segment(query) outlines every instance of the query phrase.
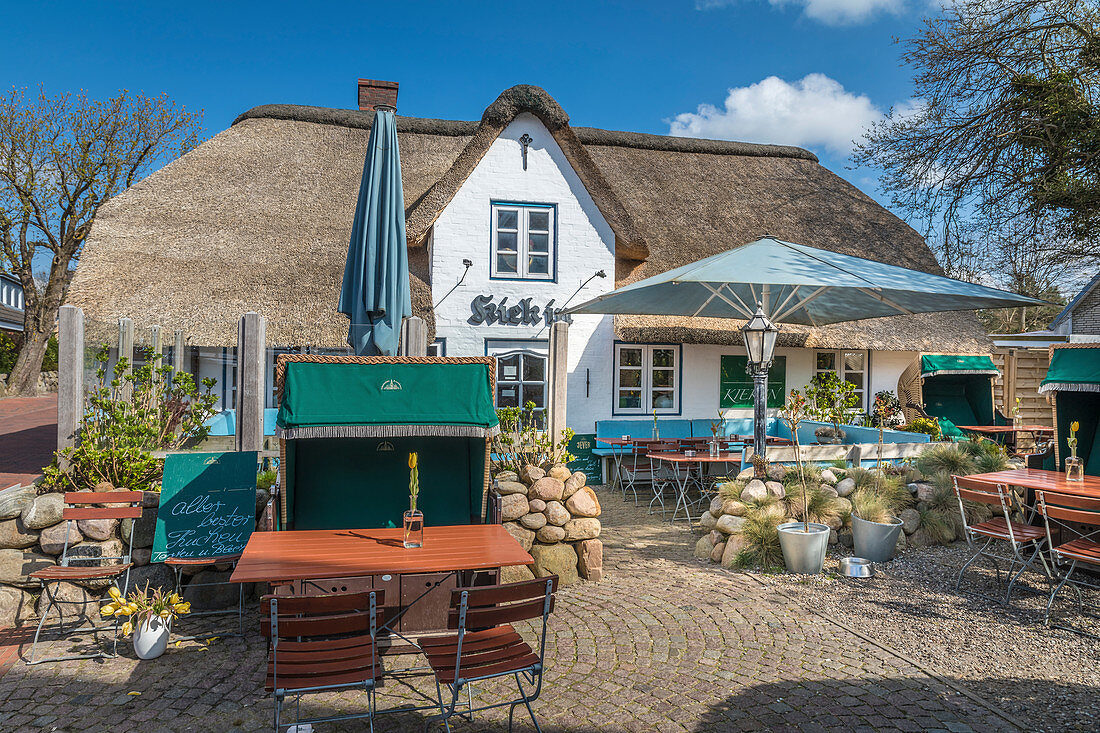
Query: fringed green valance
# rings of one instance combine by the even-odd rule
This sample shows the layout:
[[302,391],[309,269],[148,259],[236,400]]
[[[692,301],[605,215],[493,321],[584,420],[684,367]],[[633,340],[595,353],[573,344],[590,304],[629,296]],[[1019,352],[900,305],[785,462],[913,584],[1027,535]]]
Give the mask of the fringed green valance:
[[1064,391],[1077,392],[1100,392],[1100,346],[1093,348],[1054,348],[1047,374],[1038,390],[1040,393]]
[[945,374],[982,374],[996,376],[1000,373],[989,356],[979,355],[955,355],[931,354],[921,356],[921,377],[925,378]]
[[332,425],[328,426],[310,426],[284,429],[276,426],[275,436],[279,438],[286,439],[323,438],[382,438],[405,437],[458,437],[485,438],[494,436],[499,433],[499,427],[485,428],[474,426],[444,425]]

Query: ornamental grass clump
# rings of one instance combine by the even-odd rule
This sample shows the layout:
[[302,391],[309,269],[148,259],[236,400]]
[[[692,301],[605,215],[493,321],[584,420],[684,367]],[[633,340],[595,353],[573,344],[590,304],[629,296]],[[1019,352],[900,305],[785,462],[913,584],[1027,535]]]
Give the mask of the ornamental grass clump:
[[158,587],[150,593],[148,581],[144,589],[135,591],[124,597],[117,587],[112,586],[108,592],[112,600],[100,608],[101,615],[105,617],[127,617],[119,632],[126,637],[137,627],[157,619],[169,626],[175,618],[190,612],[190,603],[182,600],[175,592],[168,594]]
[[976,473],[988,473],[1005,470],[1011,467],[1006,449],[1000,444],[987,440],[973,440],[960,443],[962,451],[971,457]]
[[886,498],[873,490],[865,489],[854,493],[849,497],[852,503],[854,515],[866,521],[884,524],[891,524],[895,516]]
[[797,494],[787,499],[787,506],[791,517],[801,521],[828,524],[841,518],[843,511],[842,504],[829,493],[825,492],[819,487],[812,487],[802,494]]
[[733,500],[740,500],[741,494],[745,487],[744,482],[734,480],[723,483],[718,486],[718,494],[724,501]]
[[738,567],[761,567],[765,569],[780,567],[783,565],[782,551],[779,539],[778,525],[786,521],[785,512],[778,498],[771,496],[758,502],[751,502],[740,531],[745,546],[738,554],[735,562]]
[[916,468],[927,477],[939,473],[945,473],[953,475],[967,475],[976,473],[976,466],[972,455],[957,444],[940,444],[932,447],[920,454],[915,461]]

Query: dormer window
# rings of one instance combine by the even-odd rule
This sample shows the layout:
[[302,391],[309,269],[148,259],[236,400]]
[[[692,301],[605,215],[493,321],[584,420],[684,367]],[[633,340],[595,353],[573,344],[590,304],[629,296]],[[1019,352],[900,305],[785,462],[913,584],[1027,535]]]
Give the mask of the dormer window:
[[556,247],[555,206],[550,204],[514,203],[492,203],[492,277],[506,279],[554,280],[556,275]]

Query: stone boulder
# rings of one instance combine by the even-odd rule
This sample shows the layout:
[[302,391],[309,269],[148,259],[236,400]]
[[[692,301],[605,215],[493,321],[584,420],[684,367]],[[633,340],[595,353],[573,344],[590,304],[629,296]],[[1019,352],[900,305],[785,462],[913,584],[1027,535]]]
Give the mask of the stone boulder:
[[766,472],[767,478],[772,481],[782,482],[789,470],[787,466],[780,464],[775,464],[773,465],[769,465]]
[[843,514],[845,513],[850,514],[853,510],[853,505],[849,499],[841,497],[838,497],[833,500],[836,502],[839,512]]
[[17,588],[0,586],[0,628],[11,628],[35,618],[36,613],[34,599],[32,595]]
[[501,505],[502,521],[507,522],[516,520],[529,512],[529,502],[525,495],[519,494],[510,494],[501,497]]
[[577,518],[569,520],[563,527],[566,533],[566,541],[574,541],[599,538],[601,530],[601,525],[598,519],[592,518]]
[[546,502],[542,500],[538,499],[533,499],[529,501],[529,510],[532,512],[544,512],[546,508]]
[[838,542],[838,533],[837,529],[830,528],[829,537],[827,541],[828,545],[836,545]]
[[80,531],[87,539],[95,541],[104,541],[109,539],[114,535],[119,521],[115,519],[100,518],[102,519],[88,519],[78,520],[77,526]]
[[902,520],[903,530],[905,534],[912,534],[917,531],[920,525],[920,516],[919,512],[911,508],[907,508],[901,511],[898,518]]
[[918,529],[907,537],[907,544],[917,548],[931,546],[935,543],[931,536],[923,529]]
[[726,536],[722,533],[716,529],[710,531],[709,535],[712,545],[715,544],[726,541]]
[[582,472],[575,472],[568,478],[564,482],[563,498],[568,498],[581,488],[587,485],[587,476]]
[[719,516],[723,513],[722,508],[726,500],[719,494],[716,494],[711,500],[708,510],[713,516]]
[[751,466],[740,471],[735,478],[736,481],[743,482],[747,482],[755,477],[755,473],[754,469]]
[[142,491],[142,499],[141,506],[145,508],[155,508],[159,507],[160,501],[160,491]]
[[563,482],[571,477],[573,472],[568,467],[563,464],[556,464],[550,468],[546,475],[553,478],[560,480]]
[[603,546],[601,541],[597,539],[590,539],[575,543],[574,548],[578,558],[578,571],[581,577],[590,581],[597,582],[603,578]]
[[93,486],[93,491],[98,492],[103,492],[114,491],[115,489],[114,485],[107,481],[100,481]]
[[732,534],[727,541],[720,562],[722,567],[726,569],[733,569],[737,567],[737,559],[742,550],[747,546],[747,541],[742,534]]
[[908,485],[908,487],[911,493],[916,497],[918,501],[930,501],[933,499],[935,492],[935,488],[933,485],[926,483],[912,483]]
[[838,542],[845,547],[849,548],[853,547],[854,543],[853,535],[850,529],[842,529],[837,532],[838,538]]
[[732,534],[740,531],[747,520],[744,516],[724,515],[717,520],[716,529],[725,534]]
[[843,497],[847,497],[856,490],[856,484],[853,478],[844,478],[837,483],[835,487],[838,496]]
[[148,582],[150,591],[158,587],[167,592],[173,592],[175,588],[175,574],[170,568],[162,563],[154,563],[144,566],[131,568],[129,586],[130,590],[144,589]]
[[27,529],[23,524],[21,518],[17,517],[0,522],[0,549],[23,549],[35,545],[38,541],[39,532]]
[[71,548],[83,541],[83,537],[75,523],[65,521],[42,530],[39,536],[39,544],[42,552],[49,555],[61,555],[67,542]]
[[700,516],[700,525],[703,530],[706,531],[714,530],[717,525],[717,519],[711,512],[707,511]]
[[50,493],[37,496],[24,509],[21,516],[25,528],[40,530],[57,524],[62,521],[64,505],[63,494],[59,493]]
[[839,494],[834,487],[824,484],[819,487],[819,492],[825,495],[835,499],[839,498]]
[[534,562],[532,569],[535,577],[546,577],[552,575],[557,575],[559,579],[559,586],[567,586],[579,582],[578,566],[578,556],[572,545],[565,543],[559,543],[551,545],[535,544],[530,551]]
[[135,566],[141,566],[150,564],[152,549],[150,548],[135,548],[132,550],[131,557],[132,561]]
[[529,513],[519,518],[519,521],[522,526],[530,530],[536,531],[547,525],[547,520],[546,515],[540,512],[538,513]]
[[39,581],[26,577],[31,573],[56,564],[54,558],[30,550],[8,549],[0,549],[0,584],[36,589],[41,587]]
[[758,501],[765,498],[768,494],[768,490],[764,482],[758,479],[753,479],[747,484],[742,492],[740,497],[742,502]]
[[222,572],[206,569],[194,575],[185,587],[182,595],[185,601],[192,603],[193,609],[196,611],[224,609],[238,606],[240,592],[238,584],[228,582],[231,572],[227,571]]
[[716,544],[715,545],[712,551],[709,559],[713,562],[717,563],[720,562],[726,544],[725,540]]
[[510,481],[498,481],[496,487],[497,493],[503,496],[514,494],[526,495],[528,490],[527,486],[523,483]]
[[732,499],[724,501],[721,505],[721,514],[726,515],[739,516],[737,517],[745,516],[748,510],[748,506],[742,502]]
[[548,523],[555,526],[562,526],[571,519],[569,512],[561,502],[557,501],[548,501],[546,505],[545,513]]
[[151,547],[153,543],[156,525],[157,507],[143,507],[141,517],[137,519],[124,518],[120,521],[120,535],[125,542],[131,542],[131,533],[134,547]]
[[50,606],[47,596],[44,592],[38,599],[36,610],[37,615],[41,617],[49,611],[45,622],[56,622],[58,618],[59,606],[64,619],[73,620],[75,616],[82,614],[98,620],[99,616],[98,609],[99,605],[87,589],[72,583],[62,582],[55,585],[51,584],[51,596],[61,603]]
[[0,519],[9,519],[21,516],[23,512],[34,500],[36,496],[36,489],[32,486],[21,486],[17,485],[0,491]]
[[501,568],[500,577],[500,583],[506,584],[531,580],[535,578],[534,574],[529,566],[523,565],[515,565],[513,566],[505,566]]
[[506,522],[502,525],[510,535],[517,540],[524,550],[529,552],[534,541],[535,533],[519,524],[515,522]]
[[716,544],[713,540],[710,533],[708,533],[699,538],[694,549],[694,557],[700,559],[709,559]]
[[564,481],[553,477],[547,476],[535,481],[531,486],[527,496],[531,499],[540,499],[544,501],[561,501],[564,491]]
[[568,498],[565,503],[565,508],[575,517],[599,517],[602,512],[600,504],[596,494],[590,487],[585,486]]
[[782,483],[778,481],[770,481],[765,482],[766,491],[771,495],[781,499],[786,496],[786,492]]
[[831,485],[835,485],[839,480],[835,473],[830,469],[825,469],[821,471],[821,477],[824,482]]
[[545,471],[541,468],[532,464],[527,464],[521,470],[519,476],[520,481],[526,484],[531,485],[546,475]]
[[517,482],[519,479],[518,473],[508,470],[497,472],[497,474],[493,477],[499,482]]
[[552,544],[564,541],[566,534],[565,530],[560,526],[548,524],[538,529],[535,535],[535,539],[539,542],[546,544]]
[[904,531],[901,533],[899,533],[896,546],[896,551],[900,551],[904,549],[908,546],[908,538]]

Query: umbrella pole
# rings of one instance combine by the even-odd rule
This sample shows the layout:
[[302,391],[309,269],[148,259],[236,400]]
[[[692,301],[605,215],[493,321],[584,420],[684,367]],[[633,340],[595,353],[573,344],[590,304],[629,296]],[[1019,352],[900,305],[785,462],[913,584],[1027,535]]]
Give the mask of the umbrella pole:
[[767,369],[756,368],[753,373],[754,388],[753,392],[754,410],[754,453],[759,456],[760,460],[753,460],[756,478],[764,479],[766,452],[766,415],[767,383],[768,373]]

